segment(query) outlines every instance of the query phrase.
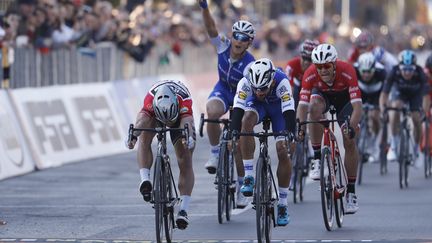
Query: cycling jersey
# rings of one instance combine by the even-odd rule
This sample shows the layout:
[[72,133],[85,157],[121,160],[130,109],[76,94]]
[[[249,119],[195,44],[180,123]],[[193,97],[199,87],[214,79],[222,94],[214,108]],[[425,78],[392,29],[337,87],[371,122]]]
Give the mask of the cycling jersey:
[[300,103],[309,104],[311,93],[312,95],[312,89],[316,89],[322,93],[330,95],[337,93],[345,93],[349,94],[349,98],[352,103],[357,102],[361,102],[361,92],[359,88],[356,74],[354,69],[351,64],[338,60],[336,62],[334,82],[332,86],[327,85],[326,83],[322,81],[316,69],[315,65],[312,65],[306,70],[302,80],[302,88],[300,92]]
[[[374,55],[377,62],[379,62],[384,65],[386,71],[388,75],[389,74],[394,66],[398,64],[396,57],[394,57],[391,53],[387,51],[383,48],[379,46],[375,46],[371,51]],[[348,62],[353,63],[357,61],[360,54],[359,50],[357,48],[351,49],[349,55]]]
[[295,107],[297,108],[299,101],[299,95],[301,87],[301,81],[304,73],[302,69],[301,62],[301,57],[299,56],[289,60],[285,69],[285,72],[290,81],[291,86],[293,91],[293,95],[295,102]]
[[[258,124],[267,116],[271,118],[273,132],[281,132],[287,129],[286,126],[287,121],[284,120],[287,119],[283,116],[283,112],[291,110],[294,111],[294,101],[291,95],[291,86],[287,77],[281,70],[276,70],[274,78],[275,82],[272,89],[263,101],[257,99],[247,78],[243,78],[238,84],[236,94],[234,98],[234,108],[238,108],[245,110],[255,111],[258,116]],[[233,121],[234,124],[240,121]],[[294,123],[294,121],[290,121],[288,122]]]
[[232,60],[230,57],[231,43],[229,39],[224,36],[218,36],[211,39],[211,43],[216,47],[218,55],[218,71],[219,79],[213,90],[209,95],[209,99],[217,99],[223,102],[225,107],[225,111],[227,111],[229,107],[233,105],[233,101],[236,90],[237,85],[240,79],[247,75],[249,68],[253,61],[255,61],[254,57],[247,51],[240,60]]
[[389,93],[393,84],[397,90],[398,90],[402,93],[417,95],[422,94],[430,90],[425,90],[427,87],[427,79],[425,74],[420,66],[416,65],[416,69],[411,79],[407,80],[404,79],[399,68],[399,66],[395,66],[392,70],[387,79],[384,85],[383,92]]
[[155,117],[153,105],[153,101],[157,88],[163,85],[169,85],[175,94],[177,94],[177,98],[179,103],[179,117],[181,118],[187,116],[192,116],[192,100],[190,92],[182,82],[174,80],[164,80],[158,82],[152,86],[147,94],[144,99],[144,104],[141,110],[141,112],[145,113],[151,117]]
[[383,65],[381,63],[377,62],[376,61],[374,68],[374,73],[370,81],[363,81],[360,73],[358,67],[358,63],[355,63],[354,66],[358,79],[358,85],[361,91],[362,95],[362,99],[363,103],[367,103],[378,106],[379,104],[379,97],[385,81],[386,77],[386,72]]

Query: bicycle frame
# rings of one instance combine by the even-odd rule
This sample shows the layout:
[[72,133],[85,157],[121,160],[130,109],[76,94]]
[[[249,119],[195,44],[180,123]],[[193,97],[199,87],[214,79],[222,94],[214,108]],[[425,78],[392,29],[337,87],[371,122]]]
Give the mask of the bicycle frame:
[[363,110],[364,112],[362,120],[361,119],[360,135],[357,142],[360,159],[358,165],[357,183],[360,185],[362,183],[363,165],[363,164],[368,162],[370,155],[369,151],[368,153],[368,149],[369,143],[368,145],[367,139],[371,136],[369,124],[369,111],[374,109],[376,108],[372,105],[368,104],[363,104]]
[[168,128],[163,125],[153,128],[134,128],[133,124],[130,124],[129,131],[129,136],[131,137],[135,131],[156,133],[157,141],[157,149],[154,166],[154,170],[152,194],[152,198],[150,201],[153,205],[155,212],[156,242],[164,242],[164,238],[169,243],[172,241],[172,236],[173,230],[176,226],[174,219],[174,208],[180,201],[176,187],[176,184],[171,170],[170,159],[167,153],[166,137],[166,133],[170,131],[182,131],[182,135],[183,139],[188,138],[188,127],[186,123],[184,128]]

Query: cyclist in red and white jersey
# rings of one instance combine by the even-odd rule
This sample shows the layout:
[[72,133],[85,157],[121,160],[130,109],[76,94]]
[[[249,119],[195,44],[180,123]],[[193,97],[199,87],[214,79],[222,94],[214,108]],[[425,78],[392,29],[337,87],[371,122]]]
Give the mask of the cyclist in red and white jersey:
[[[181,142],[182,131],[171,131],[170,135],[175,151],[180,171],[179,175],[178,186],[180,193],[181,204],[176,221],[178,229],[185,229],[189,223],[187,213],[194,184],[194,174],[192,164],[192,156],[195,145],[196,138],[192,108],[192,99],[190,93],[186,87],[182,82],[174,80],[164,80],[158,82],[151,87],[144,99],[143,107],[138,114],[136,119],[135,128],[154,128],[158,126],[164,125],[168,127],[176,127],[183,128],[186,123],[189,127],[189,136],[187,139],[186,146]],[[139,137],[138,150],[138,162],[140,170],[141,181],[139,189],[145,201],[150,201],[151,197],[152,186],[150,178],[150,170],[153,160],[153,156],[151,144],[156,133],[145,132],[134,134],[133,138],[128,142],[128,148],[133,149]]]
[[293,58],[289,60],[285,68],[285,72],[288,77],[290,81],[291,87],[293,91],[293,95],[295,103],[295,108],[297,108],[299,100],[299,95],[301,88],[301,83],[303,75],[307,68],[312,64],[311,55],[313,49],[319,45],[319,41],[315,40],[306,39],[300,46],[300,55]]
[[[300,92],[300,100],[297,113],[297,117],[301,122],[306,120],[307,113],[309,109],[310,120],[315,121],[323,119],[331,104],[336,108],[337,118],[343,120],[346,116],[350,116],[349,128],[342,126],[343,134],[343,142],[346,155],[344,159],[348,175],[347,202],[346,213],[351,214],[355,213],[358,209],[357,197],[355,193],[355,185],[357,173],[358,153],[354,135],[358,133],[360,120],[362,113],[362,101],[361,92],[358,86],[357,77],[353,66],[349,63],[337,60],[337,52],[334,46],[327,44],[321,44],[312,51],[312,61],[314,64],[307,69],[302,80],[302,88]],[[311,179],[319,180],[320,174],[321,144],[323,132],[322,126],[318,124],[310,124],[309,128],[311,141],[314,151],[314,157],[310,175]],[[299,136],[301,137],[305,128],[300,128],[300,132]]]
[[383,48],[374,44],[374,38],[372,34],[367,30],[363,30],[359,36],[355,40],[353,48],[350,51],[348,55],[348,63],[354,64],[358,59],[360,55],[366,52],[371,52],[374,54],[376,61],[384,65],[387,74],[389,74],[394,66],[398,64],[397,58],[392,54]]

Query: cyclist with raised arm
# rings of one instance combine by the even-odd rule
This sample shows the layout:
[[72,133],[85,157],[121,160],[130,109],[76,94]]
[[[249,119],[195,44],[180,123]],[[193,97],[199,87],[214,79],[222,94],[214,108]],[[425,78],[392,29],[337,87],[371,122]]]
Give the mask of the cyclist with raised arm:
[[[158,126],[164,125],[171,128],[177,127],[181,128],[188,123],[189,132],[189,136],[186,140],[186,144],[182,143],[182,133],[179,131],[171,131],[170,135],[175,151],[180,171],[179,175],[178,186],[181,201],[180,208],[177,217],[176,222],[178,229],[184,229],[188,226],[189,222],[187,214],[194,184],[194,174],[192,164],[192,156],[195,145],[196,138],[192,108],[192,99],[190,93],[186,87],[182,82],[174,80],[164,80],[158,82],[151,87],[144,99],[143,107],[138,114],[136,119],[135,128],[154,128]],[[141,181],[139,189],[145,201],[151,201],[152,184],[150,178],[150,171],[153,161],[153,156],[151,144],[156,133],[146,132],[134,134],[134,136],[128,143],[128,148],[133,149],[138,139],[138,162]]]
[[301,83],[303,75],[307,68],[312,64],[311,55],[312,51],[315,47],[319,45],[319,41],[315,40],[306,39],[300,46],[300,55],[293,58],[293,59],[289,60],[285,68],[285,72],[288,77],[289,78],[293,93],[293,97],[295,101],[295,108],[297,108],[299,100],[299,95],[301,88]]
[[[255,59],[247,50],[250,47],[255,36],[255,31],[253,25],[249,22],[244,20],[240,20],[234,23],[232,27],[232,37],[228,38],[218,32],[215,22],[210,13],[206,0],[199,0],[198,2],[201,8],[205,26],[212,44],[216,48],[218,56],[218,69],[219,79],[209,97],[206,105],[207,117],[210,119],[218,119],[227,112],[229,108],[233,103],[237,85],[240,79],[247,74],[248,68]],[[219,152],[219,145],[221,133],[221,128],[219,124],[207,123],[207,131],[211,147],[210,159],[206,162],[205,167],[210,174],[215,174],[217,168]],[[239,186],[243,185],[244,170],[241,158],[237,157],[236,164]],[[248,201],[241,193],[237,192],[237,207],[245,207]]]
[[[367,52],[360,55],[357,62],[354,65],[358,79],[358,85],[361,91],[363,104],[371,105],[372,109],[368,113],[371,124],[372,132],[373,136],[370,141],[378,141],[376,138],[379,132],[380,127],[379,104],[379,97],[387,74],[382,64],[376,61],[375,57],[372,52]],[[378,146],[373,147],[378,149]]]
[[[348,177],[346,214],[354,214],[358,209],[357,197],[355,193],[355,186],[357,174],[358,152],[355,140],[355,136],[358,132],[359,124],[362,114],[362,105],[361,92],[358,86],[357,77],[354,69],[351,64],[337,59],[338,55],[334,46],[327,44],[321,44],[312,51],[312,60],[313,64],[306,71],[303,77],[297,116],[301,123],[305,121],[308,110],[311,121],[317,121],[324,118],[324,114],[329,110],[330,104],[336,108],[337,119],[342,120],[350,115],[349,128],[342,126],[342,122],[339,123],[343,132],[343,142],[345,150],[344,164],[345,164]],[[321,144],[323,132],[322,126],[318,124],[309,124],[309,131],[310,137],[314,151],[314,158],[311,162],[310,178],[314,180],[319,180],[320,176]],[[305,127],[299,128],[299,137],[302,138]]]
[[[291,88],[288,78],[283,72],[275,68],[270,59],[262,58],[254,62],[249,69],[249,74],[239,81],[234,101],[234,106],[231,126],[234,137],[241,127],[241,132],[253,132],[254,126],[262,121],[264,117],[269,117],[272,124],[272,129],[274,133],[283,132],[293,135],[295,131],[295,114],[294,101],[292,97]],[[276,149],[279,162],[277,172],[279,197],[277,217],[277,225],[284,226],[289,223],[289,216],[287,208],[287,199],[291,174],[291,161],[288,155],[287,145],[283,137],[276,137]],[[243,185],[240,190],[243,195],[250,198],[253,194],[254,182],[254,175],[253,168],[254,162],[253,158],[255,149],[255,141],[253,137],[241,137],[240,141],[240,145],[245,171],[245,176]]]
[[[404,104],[408,104],[411,112],[411,116],[413,123],[413,130],[415,146],[414,147],[414,155],[416,159],[419,157],[419,145],[421,136],[421,112],[423,96],[429,91],[426,76],[422,68],[417,63],[417,58],[415,53],[411,50],[406,49],[399,53],[399,65],[394,66],[385,83],[380,98],[380,104],[381,112],[383,112],[387,103],[390,90],[393,86],[395,89],[395,100],[392,106],[398,108],[402,108]],[[400,122],[399,116],[399,112],[394,112],[390,117],[391,132],[393,137],[388,154],[387,155],[388,160],[396,160],[396,149],[400,139],[398,135]]]

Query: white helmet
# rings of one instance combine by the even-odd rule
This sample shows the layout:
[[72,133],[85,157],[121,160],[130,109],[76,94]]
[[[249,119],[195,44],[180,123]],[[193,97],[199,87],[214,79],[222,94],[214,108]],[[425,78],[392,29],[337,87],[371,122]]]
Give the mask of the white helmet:
[[368,52],[361,54],[358,59],[358,70],[371,70],[375,65],[375,57],[372,52]]
[[271,84],[274,77],[275,71],[273,64],[271,60],[267,58],[262,58],[257,60],[250,66],[249,73],[249,81],[251,86],[256,89],[264,89],[270,87],[270,83]]
[[161,121],[163,123],[174,123],[179,115],[179,108],[178,100],[176,95],[168,85],[162,85],[157,88],[153,101],[153,107],[155,115],[157,120]]
[[333,46],[329,44],[321,44],[312,50],[312,62],[315,64],[323,64],[328,63],[335,62],[337,58],[337,52],[334,46]]
[[232,32],[239,32],[245,34],[251,38],[252,40],[255,36],[255,31],[253,25],[248,21],[244,20],[240,20],[236,22],[235,22],[232,27]]

